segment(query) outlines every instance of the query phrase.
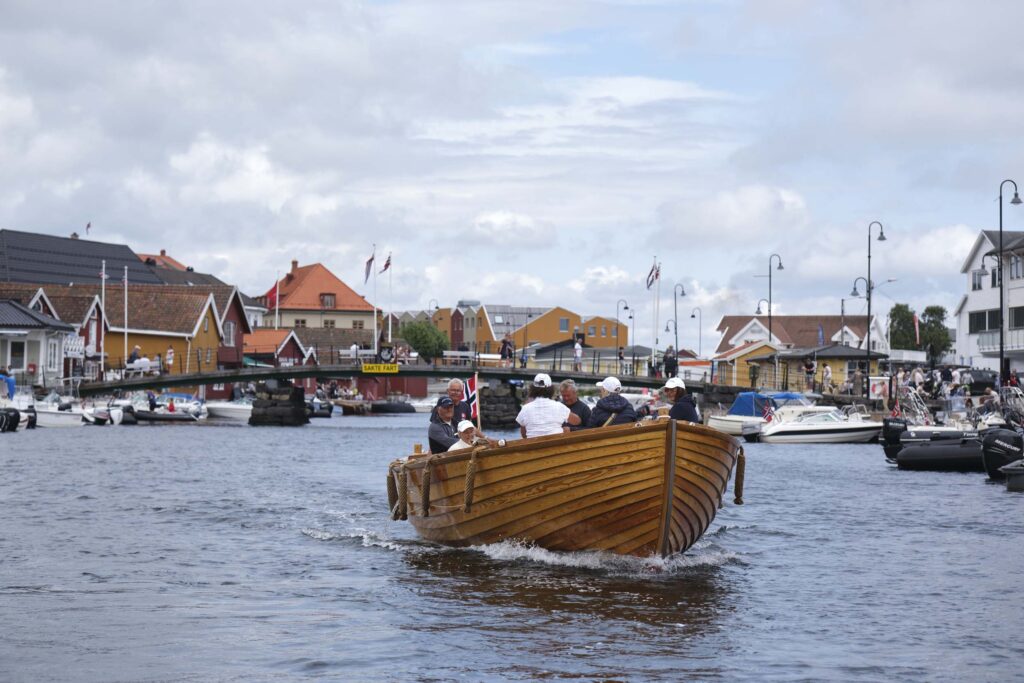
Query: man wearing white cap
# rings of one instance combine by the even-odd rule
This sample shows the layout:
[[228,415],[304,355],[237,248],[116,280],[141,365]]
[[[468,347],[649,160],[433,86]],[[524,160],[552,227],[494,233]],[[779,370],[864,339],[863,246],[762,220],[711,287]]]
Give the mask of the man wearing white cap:
[[685,383],[679,377],[671,377],[663,387],[665,397],[673,404],[668,416],[674,420],[682,420],[697,423],[701,421],[698,411],[692,397],[686,394]]
[[536,375],[529,389],[530,402],[524,405],[516,419],[520,427],[520,433],[525,438],[555,434],[560,434],[568,430],[563,424],[580,425],[580,418],[566,406],[553,400],[554,387],[550,376],[544,373]]
[[601,396],[591,413],[591,416],[588,427],[599,427],[636,422],[638,417],[632,405],[621,394],[621,382],[616,378],[611,376],[606,378],[597,384]]
[[457,430],[458,440],[448,448],[448,451],[454,451],[466,448],[470,448],[475,445],[476,437],[476,426],[471,420],[463,420],[458,423]]

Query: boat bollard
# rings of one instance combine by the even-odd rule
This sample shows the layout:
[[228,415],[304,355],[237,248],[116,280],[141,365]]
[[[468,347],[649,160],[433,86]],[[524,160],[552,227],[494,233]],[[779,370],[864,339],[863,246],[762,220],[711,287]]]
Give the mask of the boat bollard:
[[417,455],[418,455],[423,453],[423,448],[422,444],[416,443],[415,445],[414,443],[414,448],[413,453]]
[[745,454],[741,448],[737,461],[734,488],[734,503],[738,505],[743,505],[743,491],[745,471]]

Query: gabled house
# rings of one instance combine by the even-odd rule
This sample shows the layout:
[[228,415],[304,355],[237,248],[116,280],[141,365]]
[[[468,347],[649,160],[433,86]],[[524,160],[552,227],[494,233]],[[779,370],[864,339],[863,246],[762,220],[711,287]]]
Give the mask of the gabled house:
[[144,262],[127,246],[80,239],[74,233],[70,238],[4,229],[0,231],[0,282],[17,282],[39,284],[99,284],[104,261],[107,274],[111,281],[121,281],[127,268],[129,284],[162,284],[160,280]]
[[62,322],[51,316],[37,311],[22,303],[11,299],[1,299],[0,304],[0,366],[10,368],[18,384],[52,387],[64,377],[64,347],[66,338],[74,333],[72,326]]
[[[809,348],[833,343],[863,349],[867,334],[868,318],[863,315],[773,315],[771,322],[771,343],[780,349]],[[715,354],[720,354],[747,343],[760,340],[769,341],[769,320],[767,315],[723,316],[717,328],[722,335]],[[876,316],[872,316],[871,327],[871,349],[882,353],[888,353],[886,331]]]
[[[305,365],[315,365],[318,360],[314,349],[305,347],[294,330],[285,329],[261,328],[245,335],[243,349],[247,363],[286,367]],[[305,393],[312,393],[316,387],[316,378],[294,379],[294,385],[303,386]]]
[[320,263],[300,267],[295,259],[291,263],[291,270],[258,300],[267,308],[268,324],[276,324],[276,316],[280,316],[279,328],[317,327],[328,328],[373,329],[376,308]]
[[[998,230],[982,230],[979,234],[959,269],[964,278],[964,293],[953,314],[957,321],[955,348],[958,363],[998,371],[1000,318],[999,301],[999,270],[997,266],[999,235]],[[1006,360],[1006,370],[1024,371],[1024,232],[1003,230],[1004,307],[1002,319],[1007,322],[1003,332],[1004,356]]]

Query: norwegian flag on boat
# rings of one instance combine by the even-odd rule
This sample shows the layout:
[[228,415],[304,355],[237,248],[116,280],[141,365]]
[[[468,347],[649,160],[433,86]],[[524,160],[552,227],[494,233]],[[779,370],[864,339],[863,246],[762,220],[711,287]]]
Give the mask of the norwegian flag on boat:
[[763,414],[763,418],[766,422],[770,422],[774,419],[775,413],[774,408],[770,400],[766,400],[764,404]]
[[471,418],[475,420],[479,415],[477,387],[477,379],[475,375],[468,378],[464,381],[464,400],[468,402],[471,408]]

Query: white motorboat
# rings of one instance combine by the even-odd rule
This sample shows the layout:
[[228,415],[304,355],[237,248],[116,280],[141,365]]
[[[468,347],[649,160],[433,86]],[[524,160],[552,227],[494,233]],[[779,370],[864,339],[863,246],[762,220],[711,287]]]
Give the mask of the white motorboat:
[[36,421],[36,427],[44,428],[63,427],[79,427],[84,425],[83,414],[80,408],[76,410],[74,409],[63,410],[44,404],[37,404],[35,407]]
[[88,406],[82,410],[83,421],[88,424],[99,426],[105,426],[109,425],[114,426],[121,424],[125,413],[121,407],[113,405]]
[[251,416],[253,407],[251,402],[241,401],[208,401],[205,405],[210,417],[242,421],[248,421]]
[[824,413],[836,410],[830,406],[817,406],[803,394],[792,392],[777,392],[770,394],[763,394],[755,392],[740,392],[725,415],[715,415],[708,417],[707,425],[731,435],[737,436],[752,432],[758,432],[772,421],[764,419],[768,407],[772,416],[784,421],[795,419],[798,415],[817,412]]
[[878,438],[883,427],[882,423],[866,419],[866,414],[850,410],[845,413],[837,409],[826,412],[809,412],[801,414],[791,420],[775,419],[760,431],[759,440],[766,443],[868,443]]

